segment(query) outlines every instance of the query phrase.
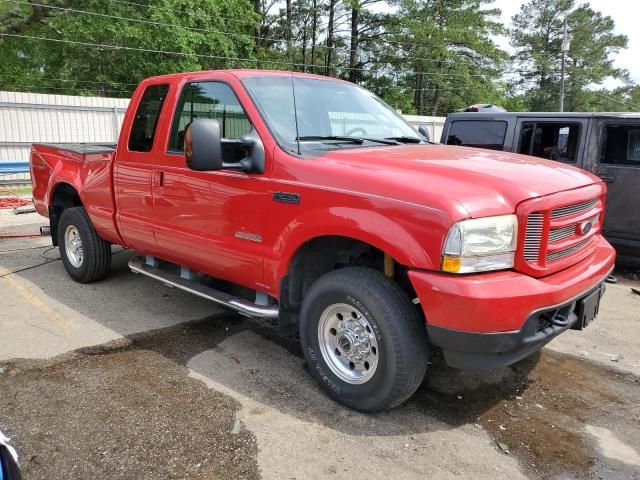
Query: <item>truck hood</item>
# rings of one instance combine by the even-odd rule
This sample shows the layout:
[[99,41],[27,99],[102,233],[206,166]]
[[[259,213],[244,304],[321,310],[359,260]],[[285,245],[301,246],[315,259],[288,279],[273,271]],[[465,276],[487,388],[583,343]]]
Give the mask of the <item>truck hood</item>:
[[[357,186],[359,191],[424,205],[446,207],[449,211],[452,205],[443,205],[443,200],[457,202],[460,212],[472,217],[512,213],[520,202],[528,199],[577,188],[599,182],[599,178],[583,170],[560,163],[523,155],[473,148],[438,145],[403,145],[395,146],[338,150],[325,153],[319,161],[335,167],[330,183],[342,182],[341,178],[351,179],[361,177],[362,181]],[[344,188],[354,189],[354,185],[337,185]]]

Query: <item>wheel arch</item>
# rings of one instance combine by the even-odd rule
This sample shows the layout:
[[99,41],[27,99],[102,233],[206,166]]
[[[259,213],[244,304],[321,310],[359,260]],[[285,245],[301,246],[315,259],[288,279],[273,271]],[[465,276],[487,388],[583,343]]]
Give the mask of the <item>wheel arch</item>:
[[51,232],[53,245],[58,245],[58,228],[60,217],[65,209],[84,205],[78,191],[74,185],[65,181],[61,181],[51,188],[51,193],[48,206]]

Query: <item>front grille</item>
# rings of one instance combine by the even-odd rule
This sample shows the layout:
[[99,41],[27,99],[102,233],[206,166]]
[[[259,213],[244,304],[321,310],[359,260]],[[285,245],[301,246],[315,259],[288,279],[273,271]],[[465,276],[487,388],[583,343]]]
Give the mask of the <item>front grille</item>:
[[595,198],[590,200],[579,203],[558,208],[551,211],[551,219],[563,218],[564,217],[584,212],[591,209],[598,203],[599,199]]
[[543,227],[544,223],[544,217],[542,213],[533,213],[528,216],[526,230],[524,248],[524,256],[527,261],[532,262],[537,262],[539,257]]
[[[522,254],[526,262],[539,269],[550,268],[552,263],[567,258],[589,246],[593,238],[591,235],[585,238],[579,234],[578,224],[584,222],[584,217],[579,221],[566,225],[566,221],[572,221],[569,217],[578,216],[595,209],[595,215],[591,219],[594,223],[593,228],[599,227],[600,213],[596,207],[601,208],[599,197],[584,201],[548,210],[529,213],[526,220],[525,236]],[[564,248],[556,250],[561,244]],[[549,233],[543,237],[543,232]]]
[[546,258],[547,262],[552,262],[558,260],[578,251],[587,246],[591,242],[592,238],[590,237],[569,247],[565,249],[547,254]]

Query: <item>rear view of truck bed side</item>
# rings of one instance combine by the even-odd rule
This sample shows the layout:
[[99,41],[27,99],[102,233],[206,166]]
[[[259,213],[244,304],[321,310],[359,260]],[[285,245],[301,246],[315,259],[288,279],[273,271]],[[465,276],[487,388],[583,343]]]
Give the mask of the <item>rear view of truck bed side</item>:
[[123,244],[115,220],[115,206],[112,179],[113,160],[115,152],[115,145],[61,144],[33,144],[30,165],[35,207],[40,214],[49,217],[51,221],[53,244],[57,244],[58,237],[57,227],[60,215],[64,209],[74,206],[84,205],[93,226],[102,239],[117,244]]

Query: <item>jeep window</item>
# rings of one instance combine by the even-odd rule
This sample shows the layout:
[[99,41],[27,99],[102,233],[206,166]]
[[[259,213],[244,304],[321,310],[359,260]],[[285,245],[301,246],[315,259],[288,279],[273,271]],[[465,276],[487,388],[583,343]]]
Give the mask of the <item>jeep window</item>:
[[154,85],[147,87],[144,93],[136,111],[128,142],[128,147],[129,151],[142,152],[150,152],[152,148],[156,129],[160,113],[169,88],[169,85]]
[[[403,138],[417,142],[421,142],[421,137],[415,129],[394,110],[372,93],[358,86],[344,82],[320,79],[273,75],[267,76],[245,77],[242,81],[271,131],[283,148],[294,152],[298,149],[297,139],[300,139],[300,149],[356,148],[376,144],[376,139]],[[360,142],[350,142],[347,137],[363,140]],[[398,143],[396,142],[377,142],[378,145]]]
[[575,163],[577,160],[577,151],[579,143],[580,131],[580,124],[535,122],[528,122],[522,124],[518,149],[517,152],[542,158],[569,163]]
[[237,139],[251,130],[251,125],[241,105],[233,91],[227,84],[213,81],[189,83],[184,87],[177,105],[171,131],[169,150],[179,152],[184,151],[184,138],[187,127],[194,121],[200,119],[217,119],[220,123],[223,138],[232,139]]
[[503,146],[507,127],[507,123],[503,121],[482,121],[474,120],[466,121],[461,120],[452,122],[447,139],[447,145],[457,145],[475,147],[496,150],[503,150]]
[[640,125],[607,125],[604,130],[603,142],[602,147],[600,162],[606,164],[611,164],[626,165],[640,167]]

